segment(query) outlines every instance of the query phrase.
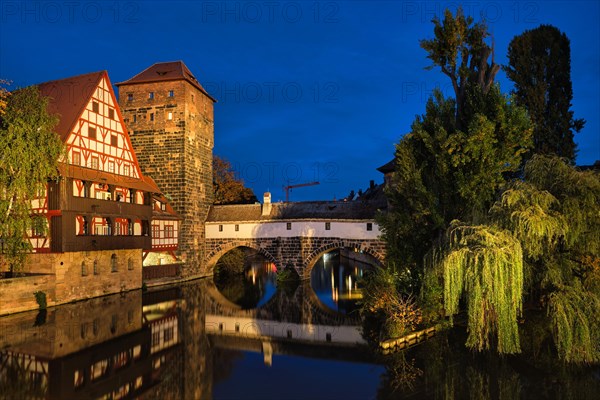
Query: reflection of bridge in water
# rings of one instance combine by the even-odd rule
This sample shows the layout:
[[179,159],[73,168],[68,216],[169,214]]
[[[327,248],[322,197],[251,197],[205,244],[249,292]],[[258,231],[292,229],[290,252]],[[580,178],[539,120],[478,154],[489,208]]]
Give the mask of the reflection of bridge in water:
[[321,303],[308,282],[301,283],[290,293],[280,289],[262,306],[252,309],[244,309],[225,298],[210,281],[206,287],[206,308],[205,327],[210,340],[215,346],[236,350],[260,352],[264,354],[266,364],[271,365],[273,354],[299,355],[319,358],[323,357],[343,360],[370,361],[369,353],[366,349],[366,342],[362,337],[360,331],[360,319],[357,313],[346,315],[330,309]]

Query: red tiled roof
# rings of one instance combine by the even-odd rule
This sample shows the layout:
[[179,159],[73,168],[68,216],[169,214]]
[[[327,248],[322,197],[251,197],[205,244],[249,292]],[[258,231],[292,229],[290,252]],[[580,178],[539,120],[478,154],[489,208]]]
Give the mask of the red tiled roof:
[[115,83],[118,87],[122,85],[154,82],[178,80],[186,80],[216,103],[216,100],[204,89],[196,78],[182,61],[176,61],[174,62],[170,62],[156,63],[126,81]]
[[79,117],[83,112],[88,102],[106,71],[100,71],[63,79],[47,82],[37,85],[42,95],[50,98],[48,112],[51,114],[57,114],[59,118],[59,122],[55,129],[56,133],[61,137],[64,143],[67,139]]

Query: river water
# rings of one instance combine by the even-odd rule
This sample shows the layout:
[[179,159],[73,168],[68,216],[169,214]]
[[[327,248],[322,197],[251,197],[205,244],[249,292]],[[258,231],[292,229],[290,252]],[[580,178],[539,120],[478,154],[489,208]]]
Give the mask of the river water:
[[600,370],[596,368],[566,368],[538,360],[534,362],[523,357],[500,357],[470,354],[464,347],[464,332],[458,329],[443,333],[407,351],[385,357],[368,347],[360,332],[357,303],[360,299],[360,278],[368,266],[331,252],[320,260],[313,270],[310,282],[277,284],[274,265],[259,260],[250,264],[241,275],[199,280],[176,286],[137,291],[64,305],[41,312],[23,313],[0,318],[0,398],[17,399],[354,399],[432,398],[479,399],[548,398],[597,399],[600,392]]

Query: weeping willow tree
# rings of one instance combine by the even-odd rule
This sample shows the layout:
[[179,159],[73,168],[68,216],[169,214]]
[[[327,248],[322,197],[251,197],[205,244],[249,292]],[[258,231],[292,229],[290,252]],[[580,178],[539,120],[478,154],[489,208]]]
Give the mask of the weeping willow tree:
[[508,354],[520,352],[518,322],[522,309],[523,277],[522,251],[520,243],[508,232],[492,226],[467,226],[455,221],[449,229],[443,251],[435,261],[434,269],[440,268],[443,281],[443,301],[445,314],[451,317],[460,311],[459,306],[461,298],[466,298],[468,325],[468,337],[466,343],[467,347],[478,351],[491,349],[495,346],[498,352]]
[[572,167],[560,158],[537,155],[526,164],[524,181],[513,182],[491,210],[491,219],[505,229],[510,230],[522,245],[526,279],[525,291],[532,309],[546,312],[547,318],[541,320],[560,359],[568,362],[587,363],[600,363],[600,176],[592,171],[582,172]]

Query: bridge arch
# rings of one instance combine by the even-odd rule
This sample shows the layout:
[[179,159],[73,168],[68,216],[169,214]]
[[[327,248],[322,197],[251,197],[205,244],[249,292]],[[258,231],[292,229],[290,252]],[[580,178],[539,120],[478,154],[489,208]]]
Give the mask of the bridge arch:
[[311,272],[316,263],[324,254],[333,250],[345,248],[353,249],[357,249],[360,251],[373,257],[379,264],[384,265],[385,258],[383,254],[368,243],[363,241],[339,239],[319,247],[308,255],[305,259],[302,266],[302,279],[310,279]]
[[217,246],[207,255],[206,260],[206,270],[212,272],[218,261],[221,257],[229,251],[235,248],[240,247],[247,247],[255,250],[264,257],[268,260],[276,265],[278,264],[276,258],[268,251],[262,247],[252,240],[234,240],[221,244]]

